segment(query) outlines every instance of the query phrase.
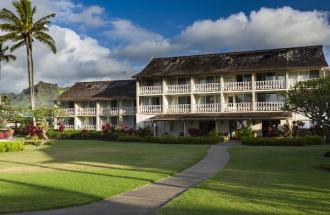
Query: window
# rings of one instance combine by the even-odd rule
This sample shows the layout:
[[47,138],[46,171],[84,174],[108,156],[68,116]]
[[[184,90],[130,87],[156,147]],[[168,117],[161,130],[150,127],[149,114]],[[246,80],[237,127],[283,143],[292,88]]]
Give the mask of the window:
[[205,96],[205,103],[207,104],[211,104],[215,103],[215,96],[213,95],[209,95]]
[[174,125],[175,122],[174,121],[170,121],[170,132],[173,132],[175,128],[175,123]]
[[280,73],[276,74],[275,72],[265,72],[261,73],[257,73],[256,76],[256,81],[260,81],[277,80],[285,80],[285,75],[284,73]]
[[117,107],[118,105],[118,101],[116,100],[111,100],[110,103],[110,107]]
[[309,129],[315,125],[312,120],[304,120],[302,121],[304,124],[305,125],[301,128],[305,129]]
[[319,71],[317,70],[313,70],[309,71],[309,78],[319,78],[320,76],[319,75]]
[[237,82],[247,82],[252,81],[252,74],[241,74],[236,76],[237,80]]
[[252,95],[248,94],[242,94],[238,95],[235,95],[235,97],[236,103],[247,102],[252,102]]
[[160,98],[158,97],[152,97],[151,101],[151,105],[160,105]]
[[178,78],[178,84],[181,85],[190,84],[190,79],[186,78]]
[[190,104],[191,103],[190,98],[191,97],[185,96],[182,96],[178,97],[178,104]]
[[274,93],[258,93],[257,96],[257,102],[282,102],[284,101],[284,97],[281,95]]

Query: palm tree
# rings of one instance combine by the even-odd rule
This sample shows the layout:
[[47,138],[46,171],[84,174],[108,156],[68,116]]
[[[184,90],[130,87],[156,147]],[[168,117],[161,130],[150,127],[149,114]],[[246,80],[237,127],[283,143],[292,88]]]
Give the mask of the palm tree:
[[[16,14],[5,8],[0,11],[0,19],[3,21],[0,25],[0,30],[7,32],[5,35],[0,36],[0,42],[11,41],[15,43],[11,48],[11,52],[23,46],[26,46],[29,87],[30,91],[31,107],[32,111],[34,111],[36,106],[35,100],[34,85],[34,71],[32,49],[32,43],[36,40],[49,47],[54,54],[56,53],[56,48],[54,39],[48,34],[49,30],[48,25],[52,24],[51,23],[51,18],[55,17],[55,14],[50,14],[34,22],[34,16],[36,13],[36,7],[31,7],[31,0],[19,0],[12,3],[15,9],[17,14]],[[34,124],[35,126],[35,118],[33,118]]]
[[[0,80],[1,78],[1,65],[2,61],[7,62],[13,61],[17,59],[16,58],[14,55],[8,54],[6,53],[9,51],[9,47],[7,46],[8,47],[3,47],[3,45],[4,44],[0,43]],[[1,104],[1,100],[0,98],[0,102]]]

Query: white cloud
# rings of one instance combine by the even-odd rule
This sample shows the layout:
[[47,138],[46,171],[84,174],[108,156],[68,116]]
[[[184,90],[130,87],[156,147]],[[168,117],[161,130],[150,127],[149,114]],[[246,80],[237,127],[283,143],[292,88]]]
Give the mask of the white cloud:
[[[60,23],[64,23],[77,24],[81,25],[83,27],[98,27],[107,23],[104,17],[105,15],[105,9],[97,5],[85,6],[82,4],[77,4],[72,0],[33,0],[32,5],[37,7],[37,18],[41,18],[41,17],[51,13],[56,13],[56,21]],[[12,4],[13,0],[1,0],[1,8],[6,8],[13,9]]]
[[[127,78],[135,73],[129,63],[116,60],[109,56],[111,52],[108,48],[102,47],[96,40],[89,37],[82,38],[75,32],[67,28],[63,28],[58,26],[52,26],[50,29],[50,33],[55,39],[57,43],[58,53],[55,55],[51,53],[48,49],[41,44],[37,42],[34,43],[34,52],[36,83],[41,80],[64,85],[72,84],[77,81],[92,80],[100,80],[123,79]],[[16,62],[3,65],[2,74],[2,78],[0,81],[0,92],[9,92],[21,90],[23,88],[27,87],[26,62],[26,53],[24,48],[20,48],[15,54],[18,59]]]
[[270,48],[279,47],[298,46],[330,43],[330,28],[328,20],[329,16],[328,12],[314,11],[303,11],[295,10],[289,7],[284,7],[276,9],[262,8],[258,11],[253,11],[248,15],[241,13],[234,14],[226,18],[221,18],[215,21],[207,20],[197,21],[183,31],[178,37],[176,42],[184,45],[185,49],[193,48],[197,48],[201,50],[230,49],[238,50],[243,49]]

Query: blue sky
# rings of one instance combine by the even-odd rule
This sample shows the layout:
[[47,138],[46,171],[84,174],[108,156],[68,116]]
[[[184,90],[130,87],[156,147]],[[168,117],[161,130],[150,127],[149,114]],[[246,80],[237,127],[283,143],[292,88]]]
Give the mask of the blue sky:
[[[215,20],[221,17],[227,17],[235,13],[243,12],[247,14],[254,10],[258,10],[263,7],[272,8],[280,8],[285,6],[289,6],[296,10],[307,11],[315,10],[324,11],[330,11],[330,2],[326,0],[260,0],[256,1],[238,0],[227,1],[215,0],[129,0],[124,1],[122,0],[85,0],[83,1],[75,0],[76,3],[82,3],[89,6],[98,5],[106,9],[106,13],[105,17],[109,19],[114,19],[119,18],[124,19],[133,20],[135,24],[152,31],[168,37],[172,37],[176,35],[186,27],[195,21],[208,19]],[[108,41],[92,29],[88,29],[80,32],[86,33],[99,39],[102,44],[109,45]],[[75,29],[79,31],[79,27]],[[73,28],[75,26],[69,26]]]
[[[67,86],[79,81],[122,79],[128,79],[143,69],[152,57],[173,56],[244,50],[250,50],[324,44],[330,44],[330,2],[326,0],[262,0],[258,1],[238,0],[224,1],[214,0],[100,0],[30,0],[38,9],[37,17],[52,13],[57,14],[53,24],[49,29],[57,44],[58,52],[55,56],[46,48],[38,43],[34,43],[34,53],[36,76],[36,82],[41,81],[56,83],[62,86]],[[0,81],[0,92],[16,92],[27,87],[25,51],[22,47],[14,53],[17,57],[17,62],[3,65],[3,77]],[[0,8],[4,7],[13,10],[11,5],[14,0],[0,0]]]

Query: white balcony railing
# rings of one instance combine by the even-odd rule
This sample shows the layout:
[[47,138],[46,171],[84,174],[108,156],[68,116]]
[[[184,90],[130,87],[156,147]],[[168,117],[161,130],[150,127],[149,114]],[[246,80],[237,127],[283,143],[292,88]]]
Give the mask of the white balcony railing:
[[298,82],[312,80],[317,80],[321,78],[307,78],[305,79],[298,79],[300,80],[294,79],[290,79],[289,82],[289,87],[291,87],[295,86]]
[[141,106],[140,107],[140,112],[143,113],[148,114],[152,114],[161,113],[162,111],[162,105],[143,105]]
[[224,91],[240,91],[251,90],[252,88],[252,82],[225,82],[224,85]]
[[96,125],[82,125],[78,126],[78,129],[95,130],[96,130]]
[[198,112],[220,112],[221,110],[220,104],[218,103],[212,103],[210,104],[196,104],[196,107],[195,111]]
[[189,113],[191,110],[191,105],[189,104],[178,104],[176,105],[168,105],[167,108],[167,112],[170,113]]
[[[71,130],[75,129],[75,126],[74,125],[70,125],[64,124],[64,128],[66,129],[70,129]],[[55,129],[59,129],[60,125],[55,125],[54,127]]]
[[284,106],[284,102],[257,102],[256,105],[256,110],[259,111],[279,111],[283,110]]
[[284,80],[269,80],[267,81],[257,81],[255,82],[255,86],[256,90],[262,90],[279,89],[284,89],[286,88],[286,84]]
[[128,115],[132,115],[136,114],[136,107],[123,107],[119,110],[121,110],[121,114]]
[[168,85],[167,88],[167,93],[189,93],[191,90],[191,88],[190,84],[184,84],[180,85]]
[[194,91],[197,92],[217,92],[221,90],[220,85],[220,83],[204,83],[202,84],[195,84],[195,88]]
[[119,109],[116,107],[109,107],[107,108],[100,108],[100,115],[118,115],[119,113]]
[[252,103],[250,102],[242,102],[240,103],[228,103],[224,105],[225,107],[225,112],[239,112],[252,111]]
[[162,86],[160,85],[158,86],[141,86],[140,89],[140,94],[143,95],[158,94],[162,94]]
[[75,114],[75,109],[73,108],[64,108],[60,110],[64,112],[63,113],[67,115],[68,116],[74,116]]
[[96,108],[78,108],[77,111],[77,115],[85,116],[92,115],[96,115]]

